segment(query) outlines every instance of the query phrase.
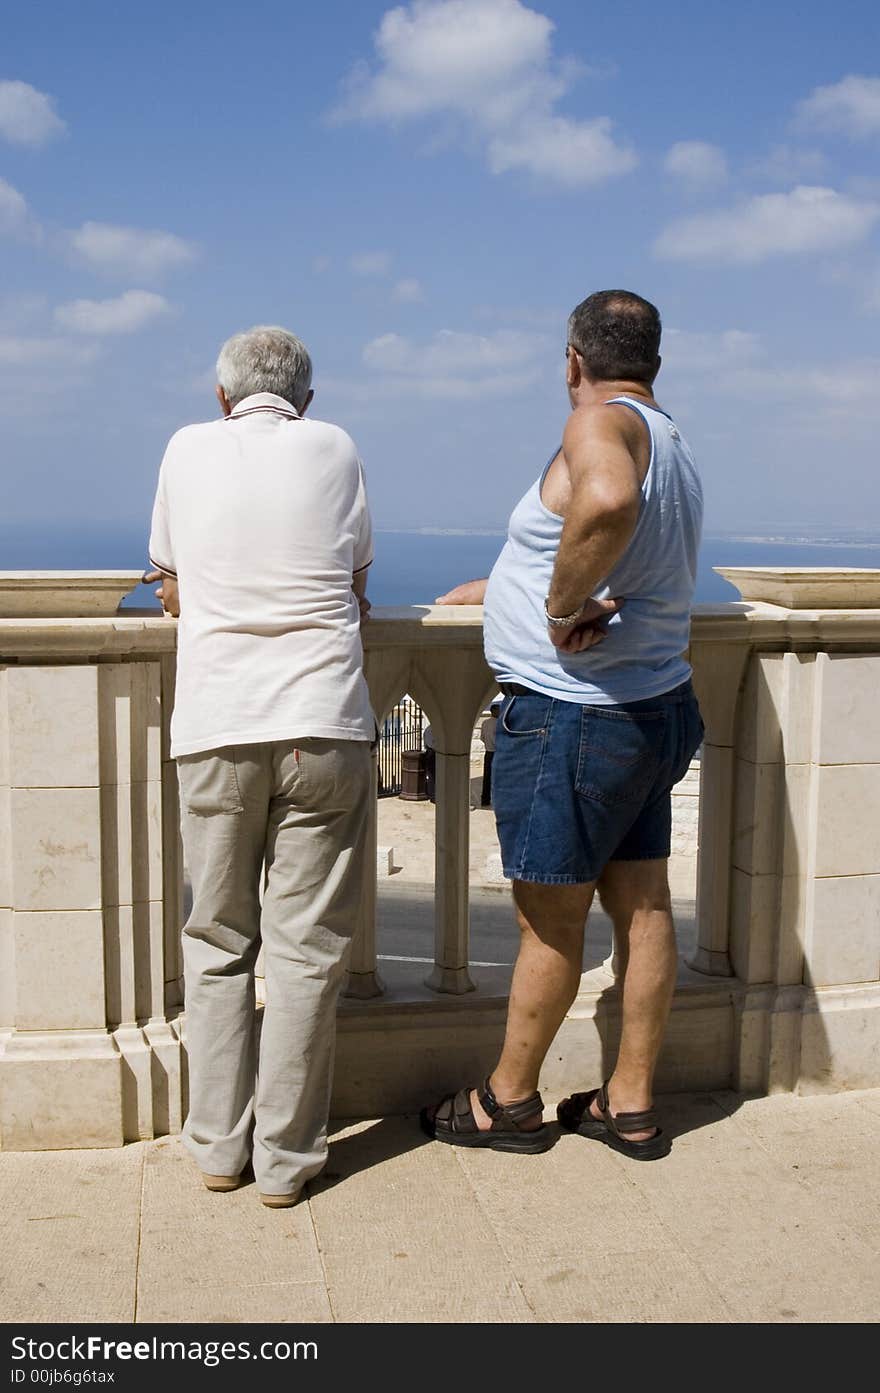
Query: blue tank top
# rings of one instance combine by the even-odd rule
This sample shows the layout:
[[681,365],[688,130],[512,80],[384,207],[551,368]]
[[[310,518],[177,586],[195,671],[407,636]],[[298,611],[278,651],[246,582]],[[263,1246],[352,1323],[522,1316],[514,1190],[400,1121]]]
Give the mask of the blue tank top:
[[607,624],[607,639],[577,655],[561,653],[549,640],[543,606],[549,590],[564,520],[545,506],[540,493],[550,463],[511,514],[507,541],[490,576],[484,603],[484,641],[487,660],[499,683],[519,683],[554,698],[594,705],[614,705],[658,696],[679,686],[692,672],[685,657],[702,522],[702,490],[692,453],[668,414],[626,396],[613,399],[641,415],[651,435],[650,462],[642,488],[639,516],[630,544],[610,574],[593,593],[594,599],[621,598],[627,603]]

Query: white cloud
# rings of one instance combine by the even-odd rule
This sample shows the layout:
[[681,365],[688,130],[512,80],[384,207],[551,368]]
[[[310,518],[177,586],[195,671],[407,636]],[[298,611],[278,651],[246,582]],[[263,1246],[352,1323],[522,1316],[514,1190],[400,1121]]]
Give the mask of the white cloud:
[[416,303],[424,300],[424,293],[420,282],[413,278],[405,278],[396,282],[392,290],[392,299],[399,303]]
[[70,244],[77,257],[95,269],[114,274],[135,275],[150,279],[192,261],[196,254],[195,246],[174,234],[159,230],[148,230],[89,221],[68,235]]
[[[402,119],[454,110],[501,122],[530,103],[535,83],[545,84],[550,76],[550,40],[553,22],[515,0],[416,0],[408,6],[400,6],[385,12],[375,39],[379,67],[375,72],[363,70],[353,78],[347,104],[340,114],[372,119]],[[558,79],[553,79],[554,95],[562,93]]]
[[53,137],[65,131],[66,127],[55,111],[52,98],[22,81],[0,80],[0,137],[14,144],[36,147],[44,144]]
[[98,335],[133,333],[171,311],[168,302],[161,296],[152,292],[140,290],[130,290],[115,298],[101,301],[82,299],[58,306],[55,311],[55,321],[61,327],[75,333]]
[[863,239],[880,216],[880,203],[861,202],[828,188],[799,186],[790,192],[755,196],[731,208],[679,220],[668,226],[654,243],[655,254],[666,259],[753,264],[774,256],[813,253],[853,245]]
[[0,236],[27,237],[36,235],[39,230],[28,209],[26,201],[19,191],[6,181],[0,177]]
[[827,131],[842,133],[858,139],[880,134],[880,77],[849,75],[837,83],[816,88],[807,99],[800,103],[797,112],[800,124]]
[[800,148],[785,144],[778,144],[770,148],[767,154],[751,162],[747,169],[751,175],[777,183],[790,183],[821,177],[827,168],[827,157],[820,151],[813,148]]
[[380,251],[356,254],[350,258],[349,267],[354,274],[366,277],[378,277],[387,275],[390,269],[392,259],[389,253]]
[[733,329],[717,332],[698,332],[664,328],[662,340],[663,375],[702,373],[719,373],[749,365],[762,358],[766,354],[757,334],[747,331]]
[[812,404],[811,422],[819,409],[825,421],[850,416],[855,405],[876,419],[880,417],[880,359],[861,358],[824,363],[808,362],[772,362],[759,334],[734,328],[717,332],[664,329],[662,346],[661,399],[668,381],[677,402],[687,401],[691,405],[706,398],[709,380],[713,400],[721,396],[754,403]]
[[770,372],[757,368],[744,368],[721,380],[721,389],[730,395],[754,402],[801,405],[808,410],[810,425],[842,421],[851,426],[855,408],[864,420],[880,421],[880,359],[859,358],[826,364],[804,364],[775,368]]
[[[840,407],[841,414],[848,414],[854,406],[863,403],[869,406],[876,417],[880,403],[880,359],[861,359],[808,370],[803,375],[804,396],[808,399],[816,395],[825,400],[830,407]],[[798,381],[792,381],[792,390],[798,390]]]
[[577,121],[559,114],[556,107],[580,70],[577,64],[552,57],[553,21],[517,0],[415,0],[386,12],[375,37],[376,66],[361,65],[350,78],[346,99],[335,114],[338,120],[358,119],[396,124],[426,117],[452,118],[464,140],[478,139],[494,174],[520,168],[564,185],[578,187],[630,171],[638,161],[630,146],[616,141],[608,117]]
[[572,188],[581,187],[629,172],[637,163],[634,152],[615,143],[610,118],[602,117],[587,121],[576,121],[554,114],[515,125],[510,134],[493,136],[488,145],[488,161],[493,174],[520,168]]
[[393,333],[382,335],[365,345],[362,355],[364,364],[377,378],[366,383],[367,391],[390,395],[405,394],[433,398],[468,399],[515,394],[534,382],[540,357],[545,345],[544,339],[513,330],[501,330],[485,336],[442,329],[426,342],[417,343],[406,337]]
[[726,157],[720,147],[704,141],[692,140],[677,142],[671,147],[664,160],[664,169],[691,188],[698,189],[715,186],[724,182],[727,177],[727,166]]

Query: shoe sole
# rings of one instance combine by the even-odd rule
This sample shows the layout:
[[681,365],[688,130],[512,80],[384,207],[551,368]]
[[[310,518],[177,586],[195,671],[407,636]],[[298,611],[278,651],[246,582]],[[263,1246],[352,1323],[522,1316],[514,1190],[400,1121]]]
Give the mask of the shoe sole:
[[566,1124],[558,1113],[559,1126],[565,1131],[589,1139],[599,1141],[629,1159],[641,1161],[657,1160],[666,1157],[671,1152],[671,1140],[660,1130],[654,1137],[641,1142],[628,1142],[619,1138],[603,1123],[597,1119],[586,1118],[576,1127]]
[[260,1199],[262,1204],[267,1207],[277,1209],[293,1207],[299,1201],[301,1194],[301,1190],[293,1194],[277,1195],[260,1193]]
[[210,1176],[203,1174],[202,1177],[205,1187],[210,1191],[216,1193],[224,1193],[231,1192],[239,1188],[243,1182],[240,1176],[229,1177],[219,1176]]

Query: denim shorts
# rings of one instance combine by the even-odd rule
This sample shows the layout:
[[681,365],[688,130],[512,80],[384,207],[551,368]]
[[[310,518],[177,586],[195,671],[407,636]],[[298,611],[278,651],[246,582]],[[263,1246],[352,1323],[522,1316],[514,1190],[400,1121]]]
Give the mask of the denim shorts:
[[548,884],[576,884],[597,880],[610,860],[668,859],[671,848],[671,790],[686,772],[705,732],[690,680],[669,693],[637,702],[603,707],[558,700],[520,688],[506,695],[498,718],[491,791],[506,878]]

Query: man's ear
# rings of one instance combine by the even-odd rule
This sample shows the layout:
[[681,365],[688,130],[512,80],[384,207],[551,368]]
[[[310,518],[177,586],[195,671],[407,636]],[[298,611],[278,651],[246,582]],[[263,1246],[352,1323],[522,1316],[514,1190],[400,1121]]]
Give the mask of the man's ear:
[[573,349],[569,349],[566,362],[566,384],[568,388],[574,390],[579,386],[582,378],[581,364],[577,354]]
[[314,390],[310,389],[303,405],[300,409],[298,414],[302,417],[305,415],[310,405],[314,398]]
[[224,416],[227,417],[231,414],[232,407],[228,397],[223,388],[218,384],[215,389],[217,398]]

